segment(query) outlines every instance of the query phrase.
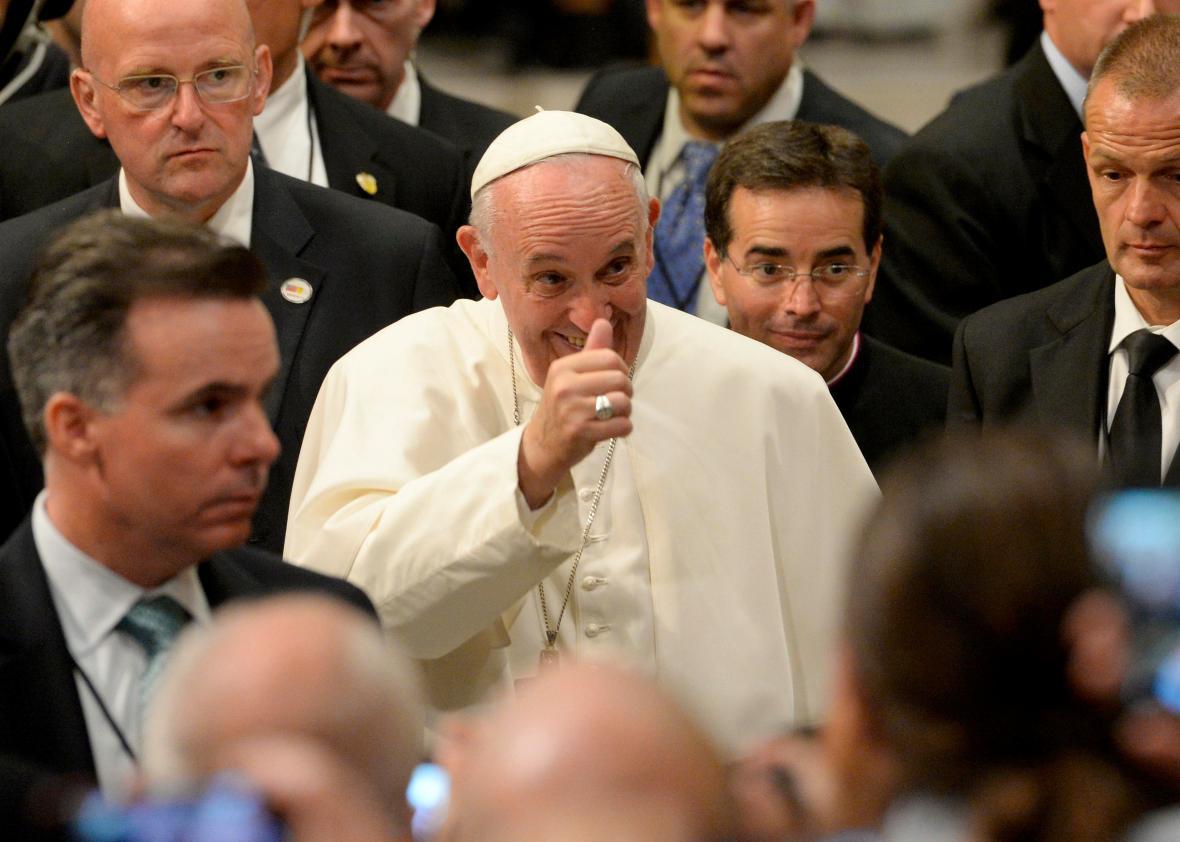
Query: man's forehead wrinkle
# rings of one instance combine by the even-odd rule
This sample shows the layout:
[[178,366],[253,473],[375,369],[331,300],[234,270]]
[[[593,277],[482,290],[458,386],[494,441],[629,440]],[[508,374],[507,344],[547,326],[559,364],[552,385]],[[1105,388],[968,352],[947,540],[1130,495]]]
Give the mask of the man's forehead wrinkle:
[[1180,125],[1157,132],[1145,132],[1137,134],[1124,134],[1114,130],[1108,131],[1099,126],[1091,128],[1088,133],[1092,158],[1102,158],[1119,159],[1128,153],[1139,154],[1156,154],[1166,159],[1180,158]]
[[589,200],[584,196],[565,194],[547,198],[520,202],[512,210],[517,222],[518,237],[521,243],[532,242],[562,244],[571,236],[596,235],[613,244],[625,239],[637,226],[637,212],[634,198],[616,194]]

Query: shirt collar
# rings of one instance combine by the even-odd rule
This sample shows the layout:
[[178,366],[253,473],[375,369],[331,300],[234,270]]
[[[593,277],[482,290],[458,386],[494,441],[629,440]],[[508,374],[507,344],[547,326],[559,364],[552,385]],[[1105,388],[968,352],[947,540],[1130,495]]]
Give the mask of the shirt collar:
[[1146,328],[1164,336],[1180,348],[1180,320],[1166,326],[1149,325],[1132,301],[1126,287],[1124,279],[1120,275],[1116,275],[1114,294],[1115,313],[1108,350],[1108,354],[1113,353],[1129,335],[1139,330]]
[[1065,57],[1044,30],[1040,37],[1040,43],[1050,66],[1055,76],[1061,85],[1078,115],[1082,117],[1082,109],[1087,90],[1087,81]]
[[77,658],[82,658],[103,642],[135,603],[147,595],[166,594],[177,600],[196,621],[207,622],[211,613],[195,567],[189,567],[155,589],[147,590],[125,579],[85,553],[69,541],[53,523],[46,506],[48,492],[42,491],[35,501],[32,516],[32,527],[35,545],[50,584],[50,589],[68,647]]
[[841,381],[852,367],[858,357],[861,345],[861,340],[859,330],[854,335],[852,345],[851,352],[847,361],[840,371],[829,380],[825,381],[830,389]]
[[263,152],[267,153],[267,146],[276,147],[281,145],[283,138],[274,136],[274,128],[287,125],[293,114],[299,112],[305,123],[308,104],[305,60],[299,55],[296,67],[289,78],[277,88],[268,93],[262,113],[254,119],[254,130],[263,145]]
[[388,115],[414,126],[418,126],[420,121],[421,101],[421,87],[415,67],[408,58],[404,63],[404,76],[394,96],[385,111]]
[[[252,215],[254,192],[254,179],[251,160],[247,159],[247,166],[243,179],[234,192],[207,222],[206,226],[220,235],[228,238],[244,246],[249,247],[252,230]],[[151,216],[134,199],[129,190],[125,171],[121,167],[118,179],[120,206],[123,213],[129,216],[145,218]]]
[[269,92],[266,99],[263,113],[271,113],[288,112],[296,108],[307,99],[305,62],[301,54],[297,59],[296,67],[289,78],[282,83],[279,87]]

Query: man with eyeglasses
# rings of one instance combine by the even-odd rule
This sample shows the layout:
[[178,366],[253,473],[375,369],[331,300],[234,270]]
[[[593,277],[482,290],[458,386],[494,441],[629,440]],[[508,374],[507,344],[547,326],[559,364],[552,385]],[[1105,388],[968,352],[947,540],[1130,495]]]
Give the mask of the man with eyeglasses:
[[420,35],[435,13],[436,0],[325,0],[315,8],[309,32],[301,44],[304,55],[320,79],[347,94],[365,102],[402,121],[437,134],[460,147],[473,168],[491,141],[517,119],[510,114],[442,92],[424,79],[411,58]]
[[712,292],[735,330],[798,359],[822,375],[870,467],[877,473],[898,448],[944,423],[949,376],[948,368],[903,353],[858,332],[862,314],[871,297],[882,253],[880,173],[865,142],[840,127],[789,120],[757,126],[728,143],[709,175],[704,216],[707,236],[703,252]]
[[[269,48],[273,70],[265,105],[254,121],[256,161],[286,175],[410,212],[436,224],[444,233],[443,245],[450,267],[467,295],[477,294],[466,262],[454,242],[454,232],[466,221],[469,174],[461,151],[442,138],[385,116],[324,83],[308,70],[298,47],[318,0],[251,0],[247,3],[258,44]],[[0,147],[10,151],[0,161],[0,220],[21,215],[88,188],[114,175],[119,167],[118,153],[103,138],[92,135],[68,92],[59,90],[0,108]]]
[[[273,65],[266,45],[255,46],[250,17],[243,0],[192,0],[176,6],[161,0],[88,0],[83,20],[83,56],[87,67],[75,71],[71,85],[83,116],[94,135],[108,138],[122,166],[114,178],[39,211],[0,225],[0,326],[6,327],[23,301],[34,253],[51,231],[97,208],[116,207],[131,215],[182,218],[208,227],[250,248],[266,265],[271,286],[263,297],[277,326],[282,365],[266,403],[283,448],[254,521],[253,540],[267,548],[281,550],[289,489],[304,426],[320,382],[333,362],[354,345],[410,312],[451,302],[457,295],[437,227],[409,213],[311,185],[251,162],[252,119],[263,107]],[[0,512],[2,535],[12,529],[28,509],[41,485],[40,466],[17,415],[7,363],[0,364],[0,432],[10,456],[9,471],[0,471],[8,503]]]

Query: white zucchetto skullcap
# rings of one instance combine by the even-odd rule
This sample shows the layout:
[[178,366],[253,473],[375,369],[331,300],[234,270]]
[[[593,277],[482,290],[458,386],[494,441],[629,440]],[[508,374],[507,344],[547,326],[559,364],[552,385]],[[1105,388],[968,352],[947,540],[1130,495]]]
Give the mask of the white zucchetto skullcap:
[[495,180],[528,165],[559,155],[577,153],[614,157],[640,166],[635,153],[619,133],[607,123],[576,112],[538,110],[538,112],[509,126],[489,146],[475,170],[471,186],[472,200],[480,189]]

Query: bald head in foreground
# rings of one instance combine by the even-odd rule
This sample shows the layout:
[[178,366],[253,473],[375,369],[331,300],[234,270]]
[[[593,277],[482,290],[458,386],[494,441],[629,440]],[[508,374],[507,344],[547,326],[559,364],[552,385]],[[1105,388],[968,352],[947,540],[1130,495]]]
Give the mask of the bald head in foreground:
[[560,838],[604,838],[636,840],[709,840],[725,838],[731,824],[724,769],[719,755],[695,723],[649,680],[621,668],[583,665],[547,672],[512,699],[502,699],[484,719],[469,726],[466,735],[451,742],[444,754],[452,775],[451,802],[442,842],[555,838],[545,833],[559,831]]
[[190,789],[222,770],[240,770],[267,795],[292,830],[311,825],[331,832],[317,838],[339,840],[409,839],[410,815],[404,796],[411,772],[422,756],[423,718],[416,673],[411,664],[385,641],[371,619],[344,604],[312,596],[286,596],[235,607],[218,614],[211,625],[184,635],[177,646],[145,725],[144,772],[151,789],[164,792]]
[[820,376],[784,354],[648,300],[644,295],[659,204],[647,196],[633,150],[606,123],[568,112],[542,112],[515,124],[492,143],[474,175],[472,221],[459,236],[485,299],[423,313],[379,333],[336,365],[321,390],[304,440],[292,501],[287,557],[346,576],[372,593],[386,627],[426,668],[429,700],[437,710],[463,708],[554,660],[622,661],[654,676],[729,750],[822,713],[826,687],[826,650],[833,640],[848,534],[877,489]]

